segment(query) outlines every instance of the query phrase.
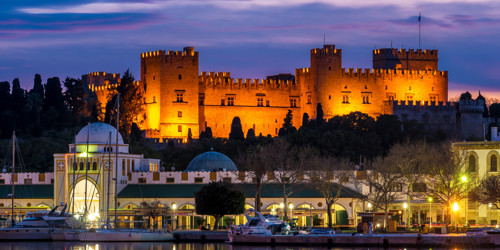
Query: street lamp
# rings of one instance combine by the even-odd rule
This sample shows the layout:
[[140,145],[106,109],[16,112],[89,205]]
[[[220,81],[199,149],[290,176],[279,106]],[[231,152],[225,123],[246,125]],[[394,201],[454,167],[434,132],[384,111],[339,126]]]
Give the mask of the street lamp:
[[405,212],[407,215],[406,227],[409,228],[409,215],[407,211],[408,205],[406,202],[403,204],[403,208],[405,209]]
[[429,227],[432,228],[432,217],[431,208],[431,204],[433,200],[433,198],[432,197],[428,197],[429,205]]
[[459,209],[458,203],[456,202],[455,201],[452,207],[452,209],[455,213],[455,226],[457,226],[457,214],[456,214]]
[[178,204],[174,203],[172,204],[172,208],[174,212],[174,216],[173,223],[172,222],[173,227],[172,230],[175,230],[176,222],[176,213],[177,205]]
[[284,215],[284,204],[282,201],[280,204],[281,212],[283,221],[284,219],[285,216]]
[[492,203],[490,203],[488,204],[489,210],[489,225],[491,225],[491,211]]
[[294,207],[292,203],[289,204],[290,214],[290,221],[293,217],[293,207]]
[[371,211],[372,204],[370,203],[368,203],[367,206],[368,207],[368,211]]

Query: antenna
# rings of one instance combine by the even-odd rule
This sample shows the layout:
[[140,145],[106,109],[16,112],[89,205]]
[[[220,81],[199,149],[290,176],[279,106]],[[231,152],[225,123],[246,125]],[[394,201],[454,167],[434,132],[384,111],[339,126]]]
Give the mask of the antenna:
[[420,11],[418,19],[419,25],[419,49],[421,49],[421,13]]

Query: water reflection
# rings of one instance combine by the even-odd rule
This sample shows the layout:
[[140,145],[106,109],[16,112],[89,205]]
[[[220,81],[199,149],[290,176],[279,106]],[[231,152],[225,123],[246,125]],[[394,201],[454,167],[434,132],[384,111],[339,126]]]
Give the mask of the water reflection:
[[[333,247],[333,248],[313,246],[309,247],[305,246],[278,246],[274,247],[270,246],[244,246],[238,245],[234,246],[224,243],[183,243],[161,242],[150,242],[146,243],[142,242],[132,243],[128,242],[120,243],[92,243],[70,242],[0,242],[0,249],[13,250],[39,250],[52,249],[75,250],[311,250],[315,249],[336,250],[417,250],[417,248],[404,248],[400,247],[392,248],[362,247]],[[418,250],[446,250],[450,249],[457,250],[462,250],[468,248],[418,248]],[[500,248],[473,248],[476,249],[500,249]]]

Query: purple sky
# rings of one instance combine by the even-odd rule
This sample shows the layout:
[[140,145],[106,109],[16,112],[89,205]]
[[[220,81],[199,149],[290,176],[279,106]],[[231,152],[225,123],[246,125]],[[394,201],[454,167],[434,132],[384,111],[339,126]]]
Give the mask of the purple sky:
[[371,51],[376,48],[393,47],[418,48],[418,14],[422,11],[422,49],[439,49],[440,70],[449,70],[450,98],[468,89],[476,96],[479,89],[487,97],[500,98],[500,1],[478,0],[453,1],[449,0],[407,0],[403,1],[381,0],[267,0],[215,1],[205,0],[183,1],[129,0],[124,1],[102,0],[98,1],[68,0],[40,1],[36,0],[2,0],[0,25],[0,81],[11,81],[16,77],[20,78],[23,88],[32,89],[34,73],[40,73],[44,81],[49,77],[57,76],[63,79],[67,76],[78,77],[88,72],[103,71],[122,74],[128,67],[138,79],[141,52],[156,50],[181,50],[185,46],[194,46],[200,53],[200,71],[230,71],[235,78],[263,78],[267,75],[279,73],[293,73],[295,68],[309,67],[309,49],[323,46],[323,33],[327,43],[334,44],[343,50],[343,67],[371,68]]

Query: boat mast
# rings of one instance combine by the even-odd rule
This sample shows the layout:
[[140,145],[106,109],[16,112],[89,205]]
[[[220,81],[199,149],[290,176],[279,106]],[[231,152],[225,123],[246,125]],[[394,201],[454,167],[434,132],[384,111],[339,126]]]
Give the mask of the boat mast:
[[110,180],[111,168],[111,146],[112,132],[109,132],[108,154],[107,177],[107,195],[106,218],[106,228],[109,229],[109,222],[110,224],[109,215],[110,205],[109,201],[110,193],[110,186],[111,178]]
[[114,227],[116,231],[118,225],[117,222],[117,191],[118,163],[118,143],[119,129],[120,109],[119,98],[120,100],[120,95],[118,92],[117,97],[117,111],[116,130],[116,144],[115,149],[116,147],[115,154],[115,181],[114,200],[114,205],[115,209],[114,214]]
[[86,226],[87,212],[88,208],[87,203],[87,198],[88,172],[89,168],[88,155],[89,141],[90,127],[90,123],[88,123],[87,128],[87,135],[86,154],[85,174],[85,201],[84,220]]
[[74,151],[73,158],[73,163],[71,167],[72,167],[73,173],[73,182],[72,199],[72,213],[75,214],[74,208],[75,206],[75,173],[78,167],[78,165],[76,162],[76,152],[77,148],[76,141],[76,136],[75,134],[75,139],[73,151]]
[[15,224],[14,215],[14,190],[15,192],[14,184],[15,166],[15,142],[16,140],[15,131],[13,131],[12,140],[12,166],[11,185],[11,196],[12,202],[11,209],[11,218],[12,226],[16,225]]

